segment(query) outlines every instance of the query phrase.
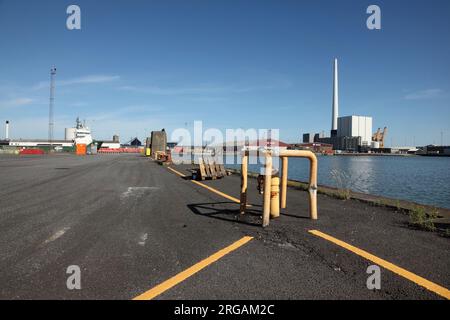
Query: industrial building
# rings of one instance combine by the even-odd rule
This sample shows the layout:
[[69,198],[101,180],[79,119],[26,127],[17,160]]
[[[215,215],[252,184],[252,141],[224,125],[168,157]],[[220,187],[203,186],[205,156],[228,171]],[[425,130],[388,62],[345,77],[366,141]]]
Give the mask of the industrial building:
[[244,141],[227,142],[223,143],[223,151],[226,153],[235,153],[239,152],[245,148],[252,151],[256,151],[262,148],[269,148],[281,151],[287,150],[290,146],[290,144],[284,142],[276,139],[268,138],[270,139],[263,139]]
[[313,143],[315,139],[315,134],[313,133],[306,133],[304,134],[303,135],[303,143]]
[[103,148],[108,149],[120,149],[121,147],[121,145],[120,140],[118,135],[114,135],[112,140],[105,140],[97,141],[97,145],[99,149]]
[[443,156],[450,157],[450,146],[441,146],[429,145],[420,149],[417,153],[418,155],[429,156]]
[[315,141],[316,143],[329,144],[333,146],[333,150],[341,150],[351,152],[359,152],[360,148],[362,145],[360,136],[350,137],[352,136],[331,136],[333,137],[328,137],[316,139]]
[[338,126],[337,137],[361,137],[360,145],[370,146],[372,139],[372,117],[362,116],[353,116],[338,117]]
[[296,150],[308,150],[313,152],[317,154],[329,155],[333,154],[333,145],[324,143],[317,143],[313,142],[311,143],[307,142],[309,143],[296,144],[292,144],[289,148],[289,149]]
[[334,150],[340,150],[350,152],[356,152],[367,151],[372,148],[379,148],[381,143],[383,145],[386,130],[381,134],[378,129],[375,141],[372,132],[373,119],[369,116],[362,116],[354,115],[339,117],[339,89],[338,66],[338,60],[335,58],[333,68],[333,88],[332,111],[332,118],[330,136],[326,138],[323,133],[315,133],[317,134],[307,133],[303,134],[303,143],[319,143],[332,145]]
[[[10,139],[10,125],[11,125],[10,121],[6,121],[5,126],[5,140],[1,141],[0,145],[17,148],[38,148],[47,149],[51,147],[55,149],[69,149],[73,148],[74,144],[74,139],[54,140],[51,141],[46,139]],[[66,137],[68,133],[68,129],[66,129]]]
[[[13,147],[34,148],[44,147],[48,147],[50,146],[50,142],[48,140],[44,139],[17,139],[13,140],[9,140],[9,146]],[[51,144],[52,147],[56,148],[58,147],[69,148],[73,147],[74,143],[72,141],[60,140],[54,140]]]

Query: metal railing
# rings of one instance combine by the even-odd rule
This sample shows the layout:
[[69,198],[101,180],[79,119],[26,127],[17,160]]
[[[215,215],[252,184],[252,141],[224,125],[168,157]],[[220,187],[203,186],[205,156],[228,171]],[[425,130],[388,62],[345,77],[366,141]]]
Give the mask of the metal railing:
[[[279,216],[279,207],[286,208],[287,204],[288,161],[289,157],[296,157],[307,158],[310,162],[309,189],[308,187],[309,197],[309,208],[310,218],[314,220],[318,219],[317,208],[317,177],[318,163],[316,155],[313,152],[304,150],[284,150],[278,151],[267,149],[261,149],[257,151],[265,156],[264,184],[263,203],[263,227],[269,226],[270,218],[275,218]],[[250,153],[247,149],[242,152],[241,179],[240,212],[244,215],[247,205],[248,173],[248,164]],[[272,180],[266,177],[272,177],[273,161],[273,156],[281,158],[282,162],[281,188],[280,191],[281,204],[278,197],[271,197]],[[278,203],[270,203],[274,201],[278,201]]]

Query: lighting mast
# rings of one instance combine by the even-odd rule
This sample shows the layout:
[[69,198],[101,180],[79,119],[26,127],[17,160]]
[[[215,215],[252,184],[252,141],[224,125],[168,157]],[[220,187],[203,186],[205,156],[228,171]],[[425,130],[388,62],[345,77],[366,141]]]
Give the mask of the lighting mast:
[[56,68],[52,66],[51,70],[50,93],[49,114],[49,119],[48,138],[51,150],[53,148],[53,144],[54,116],[54,102],[55,84]]

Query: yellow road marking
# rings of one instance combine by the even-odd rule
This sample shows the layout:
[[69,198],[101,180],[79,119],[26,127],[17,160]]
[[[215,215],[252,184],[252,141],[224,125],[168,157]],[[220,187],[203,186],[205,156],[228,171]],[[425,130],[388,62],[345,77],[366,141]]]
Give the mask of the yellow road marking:
[[[239,203],[240,203],[240,200],[236,198],[222,192],[216,189],[197,181],[193,180],[190,181],[206,189],[234,202]],[[170,167],[167,168],[181,177],[187,177],[184,174]],[[247,205],[247,207],[251,207],[251,205]]]
[[170,167],[168,167],[168,169],[180,176],[182,177],[186,177],[187,176],[182,173]]
[[218,190],[204,184],[200,182],[194,180],[190,180],[194,183],[205,188],[206,189],[210,190],[210,191],[215,193],[219,195],[232,201],[238,203],[240,203],[240,200],[236,198],[226,194]]
[[349,244],[319,231],[317,230],[309,230],[310,233],[329,241],[358,255],[399,275],[447,299],[450,299],[450,291],[446,288],[432,282],[409,271],[387,261]]
[[144,293],[134,298],[133,300],[150,300],[154,298],[187,279],[213,263],[217,261],[226,255],[244,245],[253,239],[253,237],[246,236],[225,248],[215,253],[209,257],[192,266],[184,271],[167,280]]

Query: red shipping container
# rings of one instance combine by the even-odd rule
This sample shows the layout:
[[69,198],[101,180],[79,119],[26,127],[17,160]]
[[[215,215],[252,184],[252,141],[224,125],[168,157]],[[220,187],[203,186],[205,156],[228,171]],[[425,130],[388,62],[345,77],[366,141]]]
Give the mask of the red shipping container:
[[23,149],[18,153],[21,155],[43,155],[46,153],[43,150],[39,149]]

